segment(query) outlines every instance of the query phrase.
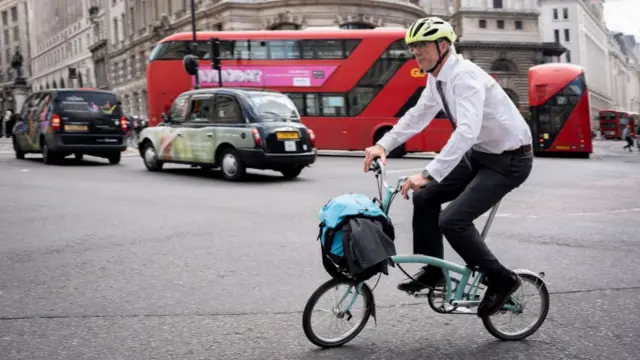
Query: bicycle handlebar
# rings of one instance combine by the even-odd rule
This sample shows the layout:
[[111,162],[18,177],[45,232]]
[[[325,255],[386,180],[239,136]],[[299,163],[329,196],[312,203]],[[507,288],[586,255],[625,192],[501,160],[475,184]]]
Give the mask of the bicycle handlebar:
[[[370,166],[369,171],[373,171],[376,175],[381,177],[382,186],[392,195],[399,191],[403,182],[406,180],[407,176],[402,176],[398,178],[395,188],[389,185],[386,180],[386,166],[381,162],[379,156],[373,160]],[[381,199],[383,196],[381,193],[380,195]]]

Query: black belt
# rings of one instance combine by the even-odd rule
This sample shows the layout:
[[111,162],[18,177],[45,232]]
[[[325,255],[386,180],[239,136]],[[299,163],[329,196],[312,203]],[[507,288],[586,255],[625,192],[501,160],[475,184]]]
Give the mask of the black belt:
[[530,153],[532,150],[532,146],[531,144],[527,144],[522,146],[518,148],[517,149],[504,151],[502,154],[505,155],[524,155]]

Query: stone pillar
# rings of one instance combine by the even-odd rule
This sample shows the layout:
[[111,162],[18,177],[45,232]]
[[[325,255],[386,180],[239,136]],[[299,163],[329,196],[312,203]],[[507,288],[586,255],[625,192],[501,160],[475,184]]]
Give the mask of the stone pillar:
[[14,98],[14,105],[15,103],[14,113],[20,113],[27,97],[28,93],[28,89],[27,85],[20,82],[16,81],[12,88],[12,94]]

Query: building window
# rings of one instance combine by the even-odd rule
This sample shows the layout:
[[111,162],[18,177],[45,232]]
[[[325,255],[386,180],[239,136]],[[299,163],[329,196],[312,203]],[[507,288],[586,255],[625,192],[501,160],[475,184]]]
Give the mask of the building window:
[[559,31],[560,30],[556,29],[554,31],[554,38],[556,43],[560,43],[560,38]]
[[504,29],[504,21],[502,20],[497,20],[497,28],[500,29]]
[[344,24],[340,25],[340,28],[343,29],[373,29],[376,27],[369,24],[357,22],[353,23]]
[[503,1],[501,0],[493,0],[493,8],[499,9],[497,8],[503,8]]
[[555,9],[554,7],[553,12],[553,18],[554,20],[558,20],[558,9]]
[[516,20],[515,23],[515,29],[518,30],[522,30],[523,26],[523,22],[519,20]]
[[487,24],[486,25],[486,20],[482,19],[480,20],[479,21],[479,28],[486,28]]
[[565,19],[565,20],[569,18],[568,13],[568,8],[563,8],[563,19]]
[[491,71],[494,72],[517,72],[517,68],[514,63],[510,60],[506,59],[498,59],[492,63],[491,67]]
[[564,37],[566,42],[569,42],[570,41],[569,30],[570,29],[564,29]]
[[570,50],[567,50],[565,53],[566,62],[569,63],[571,62],[571,54]]
[[[270,30],[299,30],[299,25],[291,23],[280,23],[270,28]],[[219,32],[221,30],[220,28]]]

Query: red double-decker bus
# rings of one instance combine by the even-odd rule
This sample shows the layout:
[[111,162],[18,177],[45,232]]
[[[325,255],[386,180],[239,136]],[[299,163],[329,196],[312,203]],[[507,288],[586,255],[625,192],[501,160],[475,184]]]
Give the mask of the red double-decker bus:
[[[632,128],[634,128],[636,123],[633,114],[622,111],[612,110],[600,110],[598,116],[599,128],[604,138],[609,139],[622,139],[623,130],[630,123],[632,124]],[[631,131],[635,133],[635,129]]]
[[534,152],[538,156],[551,153],[573,154],[582,157],[589,157],[592,152],[592,135],[590,126],[589,97],[583,68],[577,65],[562,63],[549,63],[535,66],[529,69],[529,76],[530,126],[532,131]]
[[[426,74],[421,73],[404,43],[405,29],[380,28],[371,30],[326,30],[197,32],[197,55],[200,60],[198,80],[202,88],[218,86],[218,70],[212,70],[209,39],[219,38],[223,87],[253,87],[266,88],[287,94],[298,107],[304,124],[315,131],[317,149],[348,150],[362,150],[371,145],[393,126],[402,115],[416,103],[426,84]],[[148,115],[151,127],[159,122],[162,113],[176,96],[194,86],[195,77],[188,75],[183,68],[183,57],[191,53],[192,33],[178,33],[161,40],[151,53],[147,71]],[[395,151],[391,156],[400,156],[408,152],[439,152],[453,132],[444,114],[440,112],[427,128]]]

